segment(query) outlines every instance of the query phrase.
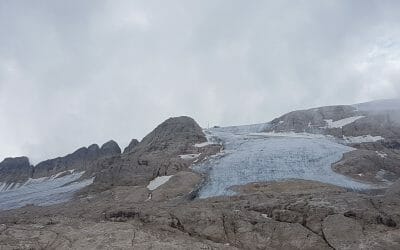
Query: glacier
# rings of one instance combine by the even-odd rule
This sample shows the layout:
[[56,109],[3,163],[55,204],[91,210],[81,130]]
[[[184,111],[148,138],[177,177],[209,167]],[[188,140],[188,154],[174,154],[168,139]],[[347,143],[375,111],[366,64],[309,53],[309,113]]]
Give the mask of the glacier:
[[93,178],[83,180],[79,180],[85,172],[72,172],[68,175],[60,177],[60,173],[53,176],[34,179],[30,179],[24,183],[19,185],[14,188],[5,190],[0,192],[0,210],[7,210],[22,207],[29,204],[41,206],[46,206],[65,202],[71,199],[76,191],[93,183]]
[[222,153],[210,158],[203,162],[192,166],[193,170],[206,174],[206,181],[200,189],[198,194],[198,198],[205,198],[224,195],[231,195],[235,193],[230,187],[256,182],[275,181],[291,179],[300,179],[318,181],[353,189],[363,189],[372,188],[370,184],[362,183],[348,177],[335,173],[330,166],[341,159],[345,153],[355,149],[339,143],[333,137],[303,133],[299,134],[293,133],[260,133],[269,124],[257,124],[259,125],[218,128],[213,128],[205,130],[207,137],[220,142],[224,148]]

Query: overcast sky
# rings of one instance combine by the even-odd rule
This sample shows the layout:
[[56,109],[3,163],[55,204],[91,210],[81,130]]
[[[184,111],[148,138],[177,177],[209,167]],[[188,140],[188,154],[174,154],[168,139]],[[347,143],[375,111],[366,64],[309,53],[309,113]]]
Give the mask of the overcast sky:
[[72,152],[79,147],[114,139],[123,147],[133,138],[141,138],[168,117],[186,115],[195,118],[201,126],[250,124],[264,122],[291,110],[334,104],[348,104],[376,99],[399,97],[400,91],[400,1],[343,0],[287,1],[184,0],[180,1],[85,0],[25,0],[1,0],[0,8],[0,157],[26,155],[34,162]]

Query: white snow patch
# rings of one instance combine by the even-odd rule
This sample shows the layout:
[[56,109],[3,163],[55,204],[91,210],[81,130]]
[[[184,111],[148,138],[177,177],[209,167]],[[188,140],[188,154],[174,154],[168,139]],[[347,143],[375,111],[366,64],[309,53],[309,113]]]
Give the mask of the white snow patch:
[[386,158],[388,155],[385,153],[377,151],[375,151],[378,156],[382,158]]
[[200,148],[205,147],[209,145],[213,145],[215,143],[210,142],[206,141],[208,142],[199,143],[194,145],[196,147]]
[[161,176],[157,177],[151,181],[150,182],[147,187],[150,191],[152,191],[156,189],[160,186],[166,183],[172,176],[172,175],[170,176]]
[[192,160],[198,158],[200,156],[200,152],[199,154],[189,154],[179,155],[180,158],[184,160]]
[[58,173],[50,177],[51,178],[55,179],[64,174],[68,172],[71,174],[74,173],[75,169],[71,170],[69,170],[61,172]]
[[349,137],[343,136],[344,141],[349,144],[360,143],[376,142],[385,139],[381,136],[377,136],[367,135],[363,135],[365,136]]
[[283,121],[279,121],[279,124],[283,124],[285,122]]
[[266,214],[261,214],[262,217],[266,219],[272,219]]
[[341,128],[358,120],[365,117],[366,116],[357,116],[355,117],[351,117],[335,121],[333,121],[332,119],[328,119],[324,121],[328,124],[327,125],[325,128]]

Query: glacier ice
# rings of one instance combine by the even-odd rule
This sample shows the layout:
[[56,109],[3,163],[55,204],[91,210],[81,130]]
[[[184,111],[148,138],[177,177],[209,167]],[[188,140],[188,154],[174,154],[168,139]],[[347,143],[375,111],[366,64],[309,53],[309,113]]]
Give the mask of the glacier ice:
[[207,174],[207,179],[199,192],[199,198],[204,198],[216,196],[234,194],[230,187],[237,185],[242,185],[253,182],[272,181],[291,179],[298,179],[313,180],[354,189],[371,188],[368,184],[358,182],[348,177],[335,173],[330,166],[341,159],[344,153],[354,150],[353,148],[337,143],[333,138],[320,135],[286,133],[282,134],[276,133],[260,133],[260,129],[268,125],[251,126],[222,128],[214,128],[206,131],[209,137],[218,138],[224,144],[224,154],[213,158],[192,167],[195,170]]
[[73,172],[70,174],[62,177],[58,177],[59,175],[34,179],[29,179],[28,181],[17,187],[0,192],[0,210],[5,210],[17,208],[30,204],[45,206],[65,202],[71,199],[74,193],[78,190],[92,183],[94,178],[83,180],[79,180],[84,172]]

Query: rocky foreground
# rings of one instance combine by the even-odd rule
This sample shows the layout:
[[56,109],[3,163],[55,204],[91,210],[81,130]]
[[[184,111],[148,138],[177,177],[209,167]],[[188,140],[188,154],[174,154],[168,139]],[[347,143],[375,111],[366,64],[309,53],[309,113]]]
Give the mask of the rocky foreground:
[[[400,241],[400,124],[397,111],[392,109],[394,105],[378,109],[378,105],[365,104],[356,106],[339,106],[292,112],[263,125],[221,129],[217,128],[206,134],[193,119],[186,117],[171,118],[160,125],[140,142],[135,140],[122,152],[114,141],[99,147],[95,145],[81,149],[70,155],[31,166],[27,157],[7,159],[0,164],[0,181],[4,190],[0,194],[0,204],[4,205],[0,215],[0,249],[400,249]],[[321,182],[319,178],[306,180],[310,174],[319,173],[318,169],[301,176],[303,180],[282,178],[269,179],[270,174],[256,182],[251,181],[237,185],[230,175],[223,175],[231,182],[230,195],[201,198],[205,187],[215,183],[213,167],[239,163],[232,170],[238,171],[256,166],[271,167],[271,161],[265,161],[265,141],[277,136],[287,136],[288,132],[297,136],[322,135],[324,141],[323,148],[335,143],[351,148],[338,162],[333,162],[331,172],[373,188],[349,189],[340,181],[334,185]],[[78,176],[70,182],[54,188],[60,201],[50,204],[43,203],[41,192],[25,191],[42,183],[56,183],[72,176]],[[252,154],[248,161],[242,161],[247,155],[238,157],[240,161],[231,161],[240,152],[247,150]],[[17,198],[17,203],[26,206],[6,208],[7,203],[2,196],[10,200]],[[79,189],[69,189],[71,196],[62,195],[66,187],[88,182]],[[205,166],[211,171],[195,171],[196,166]],[[262,145],[255,154],[249,145]],[[261,167],[256,173],[243,171],[244,177],[248,173],[264,174]],[[287,163],[300,155],[296,155],[282,162]],[[282,170],[274,164],[273,173]],[[28,199],[34,194],[41,199]],[[313,162],[321,159],[305,158]],[[294,173],[286,168],[285,173]]]

